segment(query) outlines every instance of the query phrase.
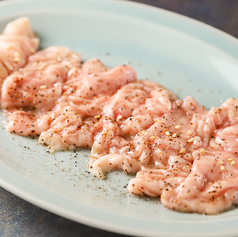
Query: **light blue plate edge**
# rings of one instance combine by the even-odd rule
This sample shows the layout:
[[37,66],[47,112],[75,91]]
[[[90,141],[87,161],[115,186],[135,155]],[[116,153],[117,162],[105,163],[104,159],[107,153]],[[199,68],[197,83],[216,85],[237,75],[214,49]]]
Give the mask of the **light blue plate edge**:
[[[0,162],[0,183],[3,188],[30,202],[47,210],[75,221],[110,231],[127,234],[143,236],[236,236],[238,232],[236,226],[238,218],[228,219],[225,221],[217,221],[206,223],[202,222],[198,223],[191,223],[185,228],[184,224],[178,223],[173,223],[173,228],[170,227],[171,223],[162,222],[159,224],[155,222],[136,220],[132,218],[119,216],[115,214],[105,212],[83,205],[62,197],[48,189],[32,182],[26,179],[4,164]],[[73,10],[77,11],[77,8],[84,9],[90,11],[110,11],[110,13],[120,14],[141,19],[154,23],[158,23],[165,26],[182,32],[199,39],[223,51],[236,58],[238,55],[238,41],[233,37],[210,26],[180,15],[164,10],[141,4],[125,1],[97,0],[80,1],[74,0],[67,1],[61,0],[50,0],[52,1],[42,0],[27,1],[21,0],[17,1],[11,0],[0,3],[0,13],[1,17],[8,17],[15,16],[35,8],[39,11],[47,11],[60,9],[63,10]],[[219,224],[219,232],[217,230]]]

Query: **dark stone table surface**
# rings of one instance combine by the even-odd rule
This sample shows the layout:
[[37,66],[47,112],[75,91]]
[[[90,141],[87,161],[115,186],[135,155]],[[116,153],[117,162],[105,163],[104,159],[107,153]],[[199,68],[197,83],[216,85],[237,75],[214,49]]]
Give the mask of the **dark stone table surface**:
[[[0,187],[0,236],[12,236],[16,237],[20,236],[29,237],[27,236],[52,237],[70,236],[89,237],[121,237],[126,235],[116,234],[86,226],[69,220],[51,213],[29,203],[12,194]],[[215,27],[237,38],[238,36],[238,19],[237,14],[238,4],[238,0],[133,0],[133,2],[138,2],[165,9],[196,19]],[[0,3],[0,9],[1,7],[1,1]]]

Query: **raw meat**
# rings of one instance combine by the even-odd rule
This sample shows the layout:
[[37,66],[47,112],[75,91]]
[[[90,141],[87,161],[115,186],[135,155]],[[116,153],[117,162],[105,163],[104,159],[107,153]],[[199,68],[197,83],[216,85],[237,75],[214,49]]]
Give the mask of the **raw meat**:
[[[89,169],[92,174],[100,178],[106,178],[107,173],[114,170],[121,170],[130,175],[136,174],[128,183],[128,191],[133,194],[155,197],[160,196],[162,204],[169,209],[182,212],[193,212],[209,214],[216,214],[230,209],[238,203],[238,100],[231,98],[224,103],[218,108],[213,108],[208,111],[193,98],[189,96],[180,100],[171,92],[159,84],[145,80],[138,80],[135,70],[129,66],[123,65],[111,69],[107,67],[99,60],[94,58],[81,65],[81,56],[63,47],[49,47],[30,56],[36,49],[37,42],[27,20],[23,18],[8,25],[0,39],[0,50],[7,53],[1,55],[0,60],[1,80],[3,81],[1,103],[8,120],[7,131],[23,136],[39,137],[39,144],[48,145],[52,152],[59,150],[74,149],[81,147],[92,147],[89,165]],[[14,45],[14,50],[9,53],[4,45],[5,41]],[[14,61],[15,53],[20,51],[19,60]],[[24,43],[26,47],[25,52],[19,50]],[[23,43],[20,38],[25,38]]]
[[28,57],[32,54],[35,53],[39,45],[39,39],[35,35],[30,25],[28,18],[24,17],[16,20],[8,24],[0,37],[0,89],[5,78],[13,72],[26,65]]

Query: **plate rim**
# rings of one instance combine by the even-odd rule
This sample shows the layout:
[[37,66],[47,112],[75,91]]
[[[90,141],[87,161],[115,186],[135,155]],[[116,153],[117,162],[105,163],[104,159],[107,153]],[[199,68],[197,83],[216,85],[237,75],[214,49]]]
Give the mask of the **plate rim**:
[[[138,235],[148,235],[152,236],[165,235],[169,236],[170,234],[174,236],[175,233],[167,232],[160,232],[160,233],[152,231],[148,232],[148,230],[143,232],[141,229],[136,229],[133,227],[127,226],[127,228],[123,229],[114,223],[109,226],[101,219],[99,220],[91,217],[86,219],[85,216],[74,215],[76,213],[69,212],[64,208],[56,210],[59,207],[53,202],[50,203],[44,199],[44,195],[38,192],[38,197],[29,193],[29,191],[24,190],[24,186],[26,183],[36,190],[44,190],[60,200],[67,200],[73,201],[59,195],[32,181],[25,178],[6,165],[1,160],[0,165],[0,184],[2,187],[27,201],[53,213],[84,224],[101,229],[123,234]],[[211,26],[188,17],[162,9],[141,3],[132,2],[124,0],[87,0],[87,5],[90,1],[91,3],[100,2],[106,4],[116,4],[125,7],[129,6],[139,10],[137,11],[143,11],[156,13],[161,15],[162,14],[164,18],[176,18],[178,21],[187,22],[188,26],[195,26],[194,28],[204,29],[206,33],[208,30],[212,35],[219,36],[219,40],[226,44],[230,44],[227,49],[220,48],[220,41],[215,45],[217,48],[221,49],[234,57],[238,58],[238,50],[230,51],[233,46],[238,46],[238,41],[236,38]],[[0,14],[2,5],[6,7],[14,5],[14,4],[27,3],[32,2],[29,0],[10,0],[6,1],[0,2]],[[227,231],[219,233],[220,234],[215,236],[221,236],[229,234],[233,235],[238,233],[233,231],[231,227],[228,234]],[[211,44],[210,40],[207,36],[203,37],[195,34],[193,36]],[[191,233],[176,233],[176,236],[191,236]],[[46,3],[46,0],[35,0],[34,3]],[[78,2],[79,4],[84,1],[71,0],[66,3]],[[51,2],[59,3],[60,2],[64,2],[64,0],[51,0]],[[202,233],[194,233],[193,236],[200,236]],[[170,27],[177,29],[173,22]],[[15,176],[19,178],[16,181],[11,179]],[[214,236],[212,232],[205,236]],[[86,205],[77,204],[82,208]],[[106,214],[114,216],[111,212]],[[185,28],[183,32],[188,33]],[[125,217],[125,219],[129,218],[130,217]],[[25,181],[22,183],[19,181]],[[101,209],[99,214],[102,212]]]

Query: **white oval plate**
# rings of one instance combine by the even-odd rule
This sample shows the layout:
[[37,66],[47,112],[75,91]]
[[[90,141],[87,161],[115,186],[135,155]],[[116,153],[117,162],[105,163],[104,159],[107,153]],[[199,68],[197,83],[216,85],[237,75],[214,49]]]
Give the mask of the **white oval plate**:
[[[160,82],[182,98],[187,95],[191,95],[208,108],[212,106],[219,106],[221,102],[228,98],[237,96],[238,86],[238,44],[237,40],[213,28],[182,16],[143,5],[129,2],[106,0],[50,0],[20,0],[0,2],[0,32],[5,27],[6,23],[20,16],[29,16],[34,29],[41,39],[41,48],[53,45],[62,45],[82,54],[84,60],[94,57],[98,57],[110,67],[126,63],[134,67],[138,73],[138,77]],[[87,171],[87,167],[89,151],[85,150],[74,152],[59,152],[55,154],[49,154],[46,148],[36,144],[36,140],[20,137],[7,133],[2,122],[0,132],[0,185],[20,197],[47,210],[75,221],[103,229],[120,233],[143,236],[237,236],[238,208],[216,216],[210,216],[172,212],[161,206],[158,199],[140,198],[128,194],[126,186],[130,177],[118,172],[110,174],[108,180],[99,180],[91,176]]]

